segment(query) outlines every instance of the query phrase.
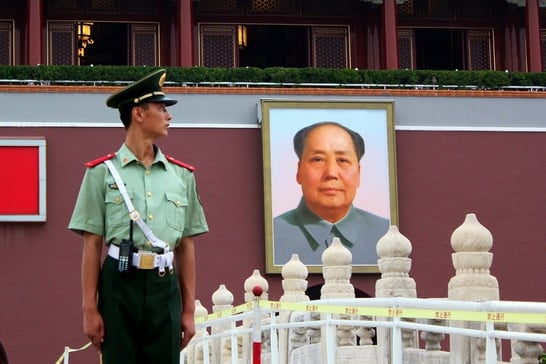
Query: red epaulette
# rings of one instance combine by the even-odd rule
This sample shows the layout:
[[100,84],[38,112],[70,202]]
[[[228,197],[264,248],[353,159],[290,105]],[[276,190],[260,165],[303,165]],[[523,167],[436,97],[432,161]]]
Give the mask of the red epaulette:
[[185,168],[192,172],[196,169],[192,166],[176,159],[170,156],[166,155],[165,154],[166,159],[170,162],[177,165]]
[[115,157],[115,153],[111,153],[104,156],[88,162],[84,165],[88,168],[92,168],[98,165],[107,160],[109,160]]

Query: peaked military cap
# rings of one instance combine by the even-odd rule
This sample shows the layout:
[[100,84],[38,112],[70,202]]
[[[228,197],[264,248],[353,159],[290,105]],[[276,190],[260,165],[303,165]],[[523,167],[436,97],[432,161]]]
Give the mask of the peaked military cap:
[[152,73],[137,81],[118,92],[112,95],[107,99],[106,104],[109,107],[119,109],[123,109],[137,105],[143,102],[152,102],[163,103],[167,106],[169,106],[177,103],[177,100],[166,97],[164,92],[162,91],[162,87],[166,79],[166,69],[160,69]]

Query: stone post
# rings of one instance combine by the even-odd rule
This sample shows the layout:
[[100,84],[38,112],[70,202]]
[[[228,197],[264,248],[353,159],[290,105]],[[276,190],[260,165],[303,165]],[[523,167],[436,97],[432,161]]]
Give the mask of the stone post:
[[[232,293],[228,291],[225,285],[221,284],[217,290],[212,294],[213,312],[219,312],[231,309],[233,307],[234,297]],[[212,363],[216,364],[230,361],[231,338],[217,338],[213,340],[212,347]],[[230,323],[225,323],[223,324],[218,324],[212,327],[212,334],[220,334],[230,329]],[[233,348],[233,350],[237,351],[238,347]],[[226,350],[223,350],[225,346]]]
[[[499,289],[497,279],[489,274],[493,258],[493,254],[489,252],[493,244],[493,237],[489,230],[480,224],[475,214],[470,213],[466,215],[464,223],[452,232],[451,245],[455,253],[452,254],[452,262],[457,274],[450,279],[448,287],[448,299],[452,300],[471,301],[475,302],[493,300],[499,300]],[[451,364],[460,364],[477,363],[485,359],[484,354],[484,339],[471,338],[459,335],[450,335]],[[470,328],[478,328],[480,323],[456,321],[451,321],[450,325],[455,327]]]
[[[309,297],[305,294],[308,284],[307,280],[308,274],[308,268],[302,263],[297,254],[293,254],[291,258],[283,267],[281,273],[283,278],[282,285],[284,293],[280,298],[280,302],[302,302],[309,301]],[[279,364],[287,364],[292,346],[290,342],[305,342],[306,335],[304,329],[297,330],[291,329],[281,329],[279,332]],[[281,311],[278,319],[280,323],[284,323],[288,322],[294,313],[286,311]]]
[[[376,248],[379,257],[378,266],[381,273],[381,277],[376,283],[376,297],[380,298],[401,297],[417,298],[416,285],[414,279],[409,276],[412,262],[410,256],[412,249],[411,241],[401,234],[396,226],[391,226],[387,232],[378,242]],[[386,364],[390,363],[391,349],[392,344],[389,329],[379,327],[377,330],[377,358],[379,364]],[[418,340],[416,332],[407,330],[403,332],[403,347],[418,347]]]
[[[253,289],[255,286],[259,286],[262,288],[263,292],[260,298],[264,300],[268,300],[268,292],[269,286],[267,280],[263,277],[258,269],[254,269],[252,275],[245,280],[244,285],[244,292],[245,303],[253,302],[254,298]],[[243,363],[250,363],[251,361],[252,346],[251,343],[251,335],[245,335],[243,341],[242,349],[243,357]],[[250,327],[253,321],[252,319],[244,319],[243,322],[243,326],[246,328]],[[264,349],[264,343],[267,347],[267,343],[262,342],[262,354],[266,352]]]
[[[324,284],[321,289],[321,299],[336,298],[355,298],[354,287],[350,281],[352,273],[352,254],[341,242],[339,238],[335,237],[329,247],[322,254]],[[352,326],[337,326],[337,346],[356,346],[356,329]],[[339,315],[338,318],[351,318],[350,315]],[[323,362],[326,362],[326,353],[323,351]],[[322,339],[326,337],[325,332],[321,332]]]
[[[196,344],[195,344],[188,347],[188,363],[201,364],[204,362],[204,348],[205,342],[201,342]],[[203,317],[208,315],[207,309],[201,304],[200,300],[195,300],[195,317]],[[203,337],[206,333],[206,329],[201,329],[196,331],[195,338],[199,338]],[[210,343],[205,344],[210,348]]]

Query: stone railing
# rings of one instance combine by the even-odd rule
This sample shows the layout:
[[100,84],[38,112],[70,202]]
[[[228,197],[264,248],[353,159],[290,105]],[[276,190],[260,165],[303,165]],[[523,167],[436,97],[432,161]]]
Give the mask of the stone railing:
[[[282,270],[284,293],[278,302],[268,301],[268,282],[257,269],[244,283],[245,303],[235,307],[233,295],[222,283],[212,297],[212,314],[197,301],[196,320],[198,331],[196,336],[182,354],[181,362],[196,363],[257,363],[256,352],[262,363],[284,364],[301,363],[434,363],[443,364],[494,363],[503,362],[501,342],[508,340],[511,346],[509,364],[537,363],[546,341],[546,303],[499,301],[498,281],[490,273],[493,255],[489,251],[492,246],[492,234],[479,222],[474,214],[468,214],[463,224],[454,231],[451,237],[452,259],[456,274],[449,280],[448,297],[443,299],[418,299],[416,283],[410,276],[412,243],[393,226],[377,243],[378,265],[381,275],[376,284],[376,298],[356,299],[351,281],[351,253],[336,238],[323,255],[323,284],[320,301],[310,301],[306,295],[308,270],[295,254]],[[442,350],[441,342],[449,335],[449,351]],[[424,345],[420,349],[419,337]]]

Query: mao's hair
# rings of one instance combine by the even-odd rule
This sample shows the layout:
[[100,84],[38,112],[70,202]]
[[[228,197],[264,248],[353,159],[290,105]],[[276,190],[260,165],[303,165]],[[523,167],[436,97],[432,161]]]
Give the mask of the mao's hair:
[[352,139],[356,154],[359,160],[362,158],[365,152],[365,144],[362,136],[357,132],[343,125],[336,122],[329,121],[319,122],[305,127],[299,130],[295,135],[293,140],[294,150],[300,161],[307,138],[310,132],[319,127],[329,125],[338,127],[347,132]]

